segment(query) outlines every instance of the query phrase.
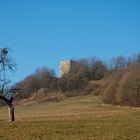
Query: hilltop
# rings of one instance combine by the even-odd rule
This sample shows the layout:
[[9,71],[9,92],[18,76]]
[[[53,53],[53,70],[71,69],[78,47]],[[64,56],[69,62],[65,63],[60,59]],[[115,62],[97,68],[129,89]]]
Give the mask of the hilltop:
[[81,59],[77,61],[62,61],[60,71],[62,77],[59,78],[55,76],[55,72],[51,69],[46,67],[38,68],[35,72],[28,76],[23,80],[19,82],[15,85],[17,89],[18,87],[22,91],[15,102],[17,103],[24,102],[45,102],[49,101],[54,102],[58,102],[66,98],[75,96],[92,95],[96,95],[94,96],[100,95],[105,103],[120,105],[133,106],[140,106],[140,77],[139,73],[140,69],[140,54],[136,55],[137,56],[127,58],[120,56],[113,58],[107,63],[95,57],[88,59]]

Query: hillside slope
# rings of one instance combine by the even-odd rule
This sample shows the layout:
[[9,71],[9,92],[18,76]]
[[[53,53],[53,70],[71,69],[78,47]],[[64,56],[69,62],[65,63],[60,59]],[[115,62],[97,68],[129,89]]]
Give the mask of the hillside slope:
[[[76,97],[72,97],[60,102],[52,103],[34,104],[26,105],[22,105],[16,106],[16,123],[11,123],[7,122],[8,116],[7,112],[8,112],[6,107],[0,109],[0,126],[1,124],[0,131],[0,139],[5,140],[10,140],[14,137],[14,140],[24,140],[22,139],[31,140],[45,140],[47,139],[52,140],[56,140],[60,139],[65,140],[92,140],[94,139],[99,140],[103,139],[107,140],[114,139],[131,139],[136,140],[140,139],[140,109],[138,108],[122,107],[118,106],[106,105],[104,104],[99,96],[87,95],[89,96]],[[8,133],[8,135],[5,134]]]

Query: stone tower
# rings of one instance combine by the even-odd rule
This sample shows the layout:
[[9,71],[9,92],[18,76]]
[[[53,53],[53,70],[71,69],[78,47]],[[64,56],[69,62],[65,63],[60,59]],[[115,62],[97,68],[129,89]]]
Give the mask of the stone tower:
[[72,70],[76,69],[79,65],[76,61],[72,60],[64,60],[60,62],[60,77],[61,77],[65,74],[71,71]]

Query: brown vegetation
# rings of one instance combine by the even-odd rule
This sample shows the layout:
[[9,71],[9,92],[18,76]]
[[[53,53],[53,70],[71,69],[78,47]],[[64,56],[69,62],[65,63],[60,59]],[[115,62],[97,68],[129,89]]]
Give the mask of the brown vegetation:
[[127,60],[129,61],[125,61],[126,66],[120,67],[116,69],[116,67],[110,74],[106,84],[105,91],[102,93],[104,101],[107,103],[116,104],[124,105],[135,106],[140,106],[140,73],[139,75],[140,67],[140,55],[138,55],[130,59]]
[[[83,66],[72,70],[68,73],[64,75],[60,78],[55,77],[54,70],[44,67],[37,70],[32,74],[27,77],[22,81],[16,84],[16,87],[23,89],[21,94],[18,98],[19,100],[24,99],[42,101],[61,101],[57,97],[57,93],[58,93],[67,97],[81,95],[85,95],[90,94],[97,95],[101,94],[105,103],[118,104],[123,105],[136,106],[140,106],[140,77],[139,73],[140,69],[140,54],[130,58],[126,58],[123,56],[114,57],[107,62],[106,63],[95,57],[93,57],[90,59],[81,59],[76,62]],[[49,98],[51,97],[47,96],[52,94],[54,98]]]

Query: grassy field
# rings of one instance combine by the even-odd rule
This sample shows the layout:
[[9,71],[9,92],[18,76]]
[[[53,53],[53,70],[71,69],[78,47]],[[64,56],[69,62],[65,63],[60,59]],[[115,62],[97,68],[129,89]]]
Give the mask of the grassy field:
[[100,97],[96,97],[89,95],[90,96],[78,97],[73,97],[60,102],[54,103],[35,104],[25,105],[16,106],[16,122],[12,123],[8,122],[7,109],[6,107],[0,109],[0,140],[140,140],[140,108],[134,108],[115,106],[108,105],[104,105]]

